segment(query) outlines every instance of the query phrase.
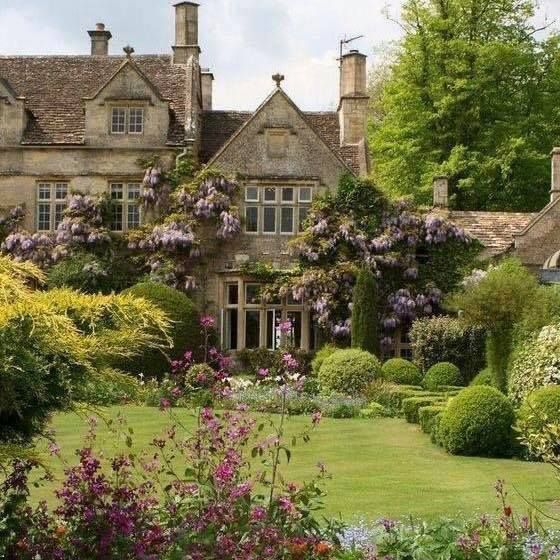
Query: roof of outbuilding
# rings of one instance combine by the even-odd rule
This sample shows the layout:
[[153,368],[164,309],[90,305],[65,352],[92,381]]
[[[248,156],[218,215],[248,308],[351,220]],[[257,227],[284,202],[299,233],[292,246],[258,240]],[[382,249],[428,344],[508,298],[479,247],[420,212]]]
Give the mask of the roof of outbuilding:
[[[255,112],[231,111],[208,111],[203,113],[202,128],[201,162],[205,163],[211,160],[239,129],[253,116]],[[360,173],[359,146],[340,146],[340,126],[337,112],[302,112],[304,117],[308,123],[329,148],[345,162],[356,174]]]
[[[83,144],[85,131],[84,98],[93,96],[115,73],[126,59],[122,56],[0,56],[0,75],[19,96],[25,98],[25,104],[30,116],[23,140],[23,144]],[[184,140],[187,77],[184,66],[172,64],[172,57],[168,55],[141,55],[133,57],[133,61],[152,84],[156,87],[163,98],[170,100],[171,117],[168,138],[169,144],[182,144]]]
[[537,215],[533,213],[499,212],[473,211],[458,211],[452,210],[447,218],[458,226],[462,228],[473,237],[479,240],[484,246],[489,256],[497,256],[505,252],[512,247],[514,239],[514,235],[520,233],[530,222]]

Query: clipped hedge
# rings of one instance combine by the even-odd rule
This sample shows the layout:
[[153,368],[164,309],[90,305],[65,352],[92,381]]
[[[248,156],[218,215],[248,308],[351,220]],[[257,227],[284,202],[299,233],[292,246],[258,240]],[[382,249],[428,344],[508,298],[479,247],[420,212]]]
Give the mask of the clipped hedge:
[[322,365],[326,358],[327,358],[333,354],[337,351],[337,347],[332,344],[326,344],[319,350],[317,352],[311,363],[311,369],[313,374],[317,376]]
[[416,320],[413,324],[410,334],[413,353],[413,360],[420,368],[424,372],[434,365],[441,362],[450,362],[456,364],[462,372],[466,381],[470,381],[485,365],[485,332],[482,328],[466,326],[456,318],[446,317],[435,317]]
[[448,362],[442,362],[431,367],[428,371],[423,381],[423,386],[428,390],[435,391],[445,386],[456,386],[460,385],[462,380],[459,368],[453,364]]
[[531,393],[526,399],[519,410],[518,417],[519,426],[522,431],[532,434],[539,434],[547,424],[551,424],[560,425],[560,386],[548,386],[537,390]]
[[440,396],[427,396],[423,397],[414,397],[405,399],[402,403],[402,410],[405,418],[408,423],[416,424],[419,423],[419,409],[425,407],[445,403],[446,399]]
[[445,409],[444,405],[436,404],[422,407],[418,410],[418,417],[420,426],[423,432],[427,434],[431,434],[436,424],[436,419]]
[[477,374],[470,383],[470,386],[481,386],[479,385],[488,386],[494,386],[494,380],[492,372],[488,367]]
[[168,353],[168,357],[160,351],[150,350],[135,358],[116,364],[117,368],[130,373],[138,374],[142,373],[150,377],[161,377],[170,370],[170,360],[176,360],[182,357],[185,351],[190,350],[196,353],[200,353],[202,341],[199,323],[199,313],[196,307],[186,295],[177,290],[159,283],[145,282],[137,284],[126,290],[122,293],[142,298],[154,304],[164,312],[173,323],[171,335],[173,340],[173,346]]
[[384,363],[381,370],[383,379],[390,382],[401,385],[419,385],[422,381],[422,375],[418,367],[410,361],[400,358],[393,358]]
[[498,390],[492,387],[484,386],[478,386],[465,389],[450,401],[446,409],[442,414],[437,436],[443,446],[452,454],[458,455],[499,457],[511,455],[514,417],[513,407],[509,400]]
[[347,349],[343,350],[338,350],[330,356],[324,360],[319,371],[318,378],[320,389],[325,394],[339,393],[351,395],[358,395],[364,392],[369,383],[380,376],[381,369],[381,365],[378,359],[371,354],[362,350],[354,349]]

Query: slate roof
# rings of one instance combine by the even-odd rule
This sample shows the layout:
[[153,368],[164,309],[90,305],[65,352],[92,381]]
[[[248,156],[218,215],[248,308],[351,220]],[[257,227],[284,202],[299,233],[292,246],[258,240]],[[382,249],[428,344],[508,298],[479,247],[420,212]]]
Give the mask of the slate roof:
[[[208,111],[203,113],[202,122],[202,134],[201,161],[206,164],[226,143],[252,116],[254,112],[228,111]],[[338,114],[334,112],[304,112],[303,114],[308,123],[324,141],[356,174],[360,174],[359,151],[359,146],[340,147],[340,128]]]
[[[126,58],[122,56],[95,57],[89,56],[0,56],[0,78],[4,79],[18,96],[25,98],[30,117],[23,139],[23,144],[82,144],[84,140],[85,120],[83,98],[92,96],[111,78]],[[171,117],[168,138],[170,144],[184,143],[184,132],[186,105],[186,72],[183,66],[173,65],[171,55],[139,55],[132,59],[164,98],[170,100]]]
[[498,212],[474,211],[451,211],[448,216],[450,220],[458,226],[462,228],[472,236],[480,241],[486,249],[487,256],[497,256],[505,252],[512,247],[514,241],[513,236],[523,230],[537,214],[533,213]]

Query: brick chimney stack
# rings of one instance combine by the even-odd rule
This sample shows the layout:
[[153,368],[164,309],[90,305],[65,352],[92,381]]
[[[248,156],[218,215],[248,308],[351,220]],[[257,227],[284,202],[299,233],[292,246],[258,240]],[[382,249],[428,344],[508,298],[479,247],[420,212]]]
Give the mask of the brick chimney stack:
[[369,97],[367,93],[367,71],[366,66],[367,56],[356,50],[352,50],[341,58],[339,118],[340,122],[341,146],[358,144],[365,141],[367,120],[367,110]]
[[214,75],[208,68],[203,68],[201,75],[202,104],[203,111],[211,111],[213,103],[213,87]]
[[550,201],[553,202],[559,198],[560,198],[560,147],[555,147],[552,151],[551,155],[552,159],[552,175],[550,197]]
[[88,33],[91,38],[91,56],[108,56],[109,46],[109,41],[112,37],[111,32],[105,29],[105,24],[101,23],[96,23],[96,29],[88,31]]
[[176,15],[175,18],[175,25],[176,31],[175,44],[173,48],[175,64],[186,64],[191,56],[199,57],[200,49],[198,42],[198,12],[199,4],[192,2],[180,2],[174,6]]

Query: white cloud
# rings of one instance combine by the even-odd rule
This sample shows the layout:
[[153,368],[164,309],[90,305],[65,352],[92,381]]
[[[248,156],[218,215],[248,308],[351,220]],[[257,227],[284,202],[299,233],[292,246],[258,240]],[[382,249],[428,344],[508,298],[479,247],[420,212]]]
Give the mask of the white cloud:
[[[396,18],[403,0],[200,0],[200,41],[203,52],[202,65],[211,67],[216,77],[215,108],[255,109],[273,88],[271,74],[280,71],[286,75],[285,89],[303,109],[329,109],[336,106],[338,95],[338,42],[344,36],[362,35],[366,36],[352,45],[369,55],[371,61],[382,54],[388,43],[400,37],[401,29],[382,13],[386,6]],[[86,31],[98,21],[105,21],[112,32],[111,53],[118,53],[128,41],[139,53],[170,52],[173,39],[173,0],[36,0],[20,0],[18,4],[12,3],[9,8],[0,8],[2,31],[0,35],[0,54],[83,54],[89,52],[89,40]],[[542,0],[538,23],[544,22],[544,15],[560,21],[560,0]]]

